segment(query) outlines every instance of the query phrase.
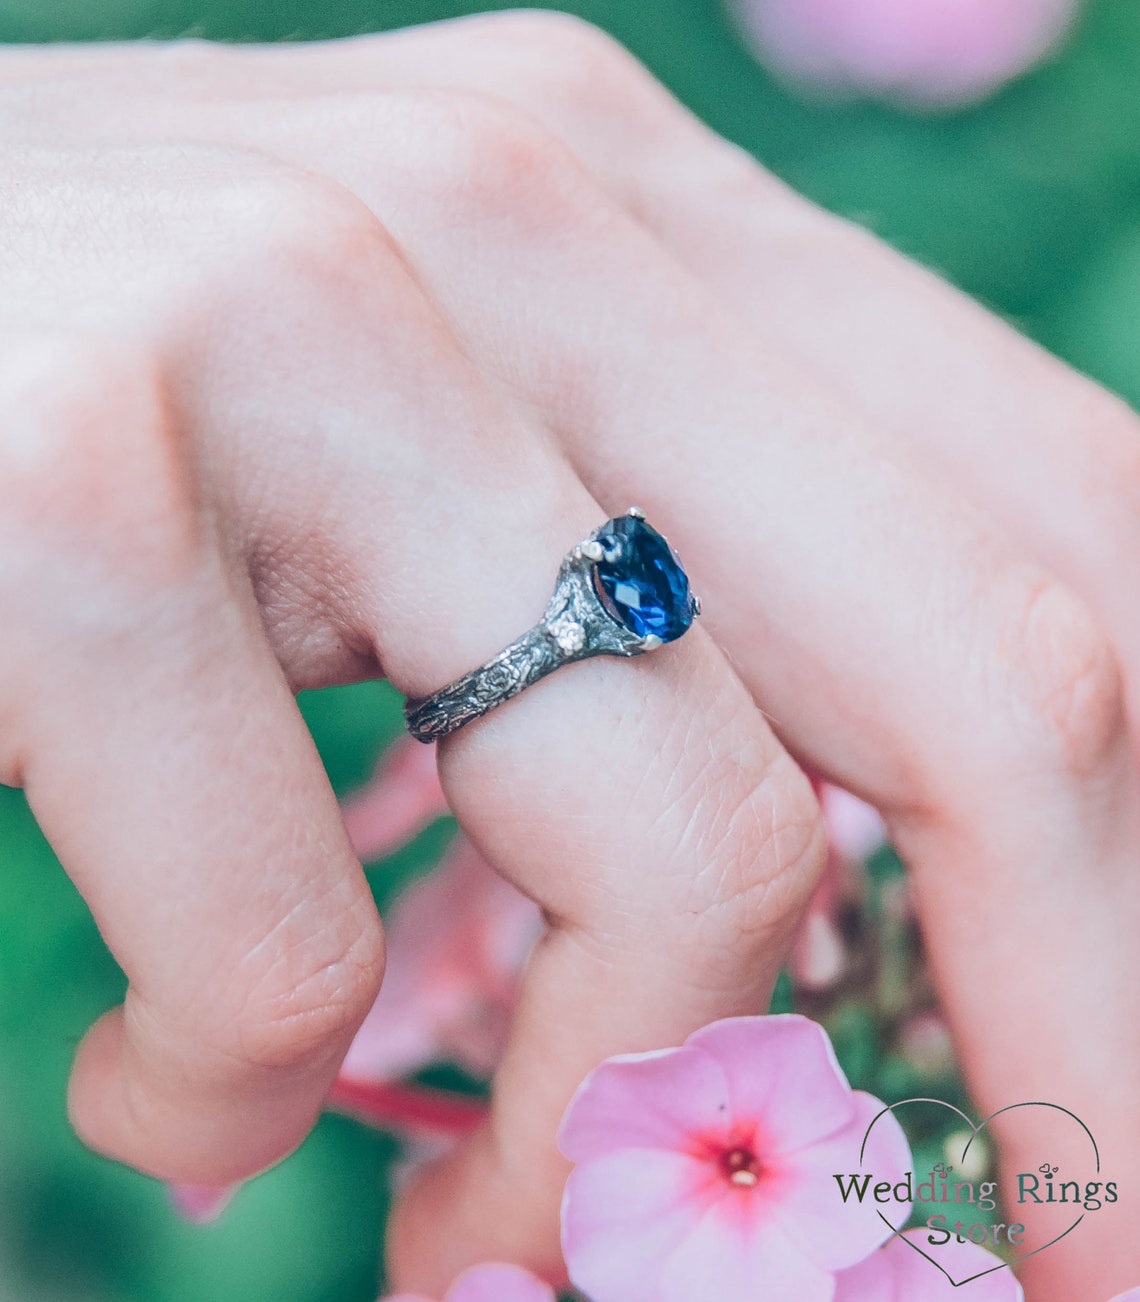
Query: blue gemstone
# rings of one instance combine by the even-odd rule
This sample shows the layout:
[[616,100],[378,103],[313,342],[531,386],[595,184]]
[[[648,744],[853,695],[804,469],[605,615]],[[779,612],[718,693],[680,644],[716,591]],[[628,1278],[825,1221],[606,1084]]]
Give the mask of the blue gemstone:
[[605,552],[605,558],[596,563],[595,570],[601,597],[609,613],[627,628],[642,638],[653,633],[665,643],[677,639],[691,626],[695,611],[688,578],[677,557],[663,537],[642,519],[628,515],[609,521],[596,535]]

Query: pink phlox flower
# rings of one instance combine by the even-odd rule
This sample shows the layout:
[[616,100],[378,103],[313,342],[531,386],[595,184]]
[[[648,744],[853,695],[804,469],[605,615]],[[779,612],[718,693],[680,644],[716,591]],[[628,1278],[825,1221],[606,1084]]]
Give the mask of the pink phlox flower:
[[[927,1243],[927,1230],[913,1229],[892,1239],[861,1263],[839,1274],[833,1302],[963,1302],[1023,1302],[1024,1294],[1018,1280],[996,1255],[971,1242],[959,1243],[955,1237],[948,1244],[934,1247]],[[951,1276],[949,1280],[934,1264],[902,1240],[912,1240]],[[969,1281],[957,1288],[950,1280]]]
[[1079,0],[735,0],[736,10],[760,58],[796,78],[847,91],[863,91],[913,104],[950,105],[978,101],[1038,62],[1058,44],[1070,27]]
[[[455,1280],[445,1297],[444,1302],[555,1302],[555,1293],[547,1284],[521,1267],[503,1264],[485,1264],[468,1269]],[[421,1295],[402,1294],[384,1299],[384,1302],[432,1302]]]
[[181,1184],[168,1184],[167,1190],[174,1207],[181,1217],[192,1224],[205,1225],[217,1220],[228,1205],[239,1185],[215,1187]]
[[829,990],[843,976],[848,960],[847,948],[839,927],[839,912],[842,901],[841,868],[834,853],[829,851],[828,862],[796,934],[789,960],[790,971],[796,987],[811,991]]
[[923,1076],[929,1078],[947,1074],[954,1068],[954,1051],[949,1029],[941,1012],[925,1011],[910,1016],[901,1027],[897,1040],[897,1047],[904,1059]]
[[387,922],[388,961],[383,989],[352,1044],[340,1074],[343,1080],[374,1081],[408,1074],[440,1059],[455,1062],[477,1077],[487,1076],[495,1069],[505,1044],[525,962],[543,928],[538,907],[495,873],[467,840],[458,837],[439,867],[415,883],[398,899]]
[[882,818],[874,807],[844,789],[827,782],[819,782],[817,789],[818,798],[833,849],[846,860],[862,862],[886,843],[886,831]]
[[[766,1302],[831,1302],[835,1271],[854,1265],[878,1247],[911,1213],[909,1202],[843,1201],[835,1176],[871,1172],[873,1179],[901,1183],[910,1166],[909,1148],[899,1124],[877,1099],[851,1090],[822,1028],[798,1014],[721,1020],[691,1035],[681,1048],[611,1058],[589,1075],[571,1102],[559,1133],[560,1148],[574,1165],[563,1201],[563,1249],[572,1282],[595,1302],[700,1302],[762,1295]],[[871,1126],[862,1165],[859,1151]]]
[[827,865],[798,931],[790,958],[790,969],[797,987],[812,991],[828,990],[843,976],[848,964],[847,948],[839,926],[840,910],[865,859],[885,842],[885,831],[882,819],[874,808],[841,788],[817,779],[814,783],[828,832],[829,850]]
[[[387,969],[383,989],[352,1044],[338,1082],[338,1087],[389,1081],[440,1060],[451,1060],[478,1077],[490,1075],[502,1054],[525,960],[542,930],[539,908],[496,874],[464,837],[458,836],[437,868],[410,886],[396,902],[387,920]],[[358,853],[367,860],[389,854],[448,810],[436,769],[435,749],[406,736],[393,744],[381,759],[369,784],[343,806],[345,822]]]
[[402,736],[381,755],[373,776],[366,785],[342,803],[342,816],[352,844],[362,861],[373,861],[393,853],[436,819],[450,812],[439,781],[434,745],[425,745],[408,736]]

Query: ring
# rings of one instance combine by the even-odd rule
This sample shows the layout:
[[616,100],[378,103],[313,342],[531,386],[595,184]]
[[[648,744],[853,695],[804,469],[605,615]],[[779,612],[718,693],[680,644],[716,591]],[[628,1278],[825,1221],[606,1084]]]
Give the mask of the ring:
[[633,506],[625,515],[608,521],[570,551],[562,562],[553,596],[540,622],[486,663],[429,696],[406,702],[405,715],[411,735],[423,743],[434,742],[483,716],[563,665],[601,655],[635,657],[682,637],[701,610],[681,562],[664,537],[646,522],[644,512]]

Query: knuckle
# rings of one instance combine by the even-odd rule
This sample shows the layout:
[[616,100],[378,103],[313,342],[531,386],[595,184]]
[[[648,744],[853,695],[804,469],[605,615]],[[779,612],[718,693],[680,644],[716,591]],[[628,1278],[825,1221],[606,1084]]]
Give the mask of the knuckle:
[[[360,902],[315,934],[294,932],[291,922],[278,929],[249,959],[241,984],[248,990],[233,1020],[234,1054],[244,1066],[267,1072],[301,1072],[319,1068],[340,1058],[378,995],[384,967],[384,946],[379,920],[373,908]],[[245,984],[253,967],[252,984]]]
[[710,131],[686,110],[634,55],[606,31],[575,15],[555,11],[521,10],[485,15],[480,19],[496,57],[509,57],[513,95],[544,117],[562,123],[571,141],[619,138],[624,144],[623,156],[636,149],[638,164],[634,175],[622,175],[623,188],[637,201],[638,177],[652,178],[655,187],[692,192],[696,180],[704,190],[731,198],[739,191],[748,203],[792,193],[764,171],[749,153]]
[[464,221],[480,226],[508,228],[512,237],[547,234],[553,228],[578,223],[584,211],[592,211],[586,175],[566,145],[527,114],[505,103],[477,92],[450,92],[419,95],[418,115],[429,120],[433,148],[415,150],[416,187],[433,199],[453,221],[457,210]]
[[711,703],[702,726],[702,745],[696,745],[687,728],[664,749],[682,756],[674,771],[680,776],[668,793],[669,819],[679,830],[663,903],[683,929],[685,946],[723,946],[735,961],[742,950],[771,953],[788,940],[824,868],[828,838],[821,810],[809,780],[765,728],[760,729],[750,711],[742,711],[734,691]]
[[[324,285],[368,281],[400,258],[388,230],[361,198],[329,177],[283,166],[244,166],[236,169],[227,183],[220,185],[217,201],[227,237],[218,273],[223,290],[236,283],[247,297],[251,279],[267,282],[278,295],[283,284]],[[233,277],[235,265],[241,272]]]
[[30,566],[39,566],[40,582],[77,564],[84,579],[94,572],[124,581],[168,579],[194,549],[192,479],[158,364],[138,357],[134,349],[59,334],[27,338],[6,352],[0,371],[0,408],[6,413],[0,432],[0,530],[9,535],[0,575],[13,580]]
[[708,823],[708,849],[703,870],[693,879],[690,909],[700,917],[703,931],[711,929],[730,936],[735,944],[768,949],[787,941],[822,872],[827,854],[827,830],[809,783],[790,760],[784,756],[763,775],[717,798],[717,808]]
[[1013,673],[1019,738],[1028,740],[1035,753],[1047,756],[1046,761],[1078,776],[1090,774],[1128,731],[1122,673],[1108,637],[1090,608],[1063,584],[1049,577],[1029,586],[1017,603],[998,648],[999,659]]

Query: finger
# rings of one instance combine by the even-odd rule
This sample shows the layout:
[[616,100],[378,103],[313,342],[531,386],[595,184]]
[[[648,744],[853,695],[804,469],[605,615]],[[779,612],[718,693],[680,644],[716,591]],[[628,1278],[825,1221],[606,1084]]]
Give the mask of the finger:
[[[483,855],[545,910],[552,928],[533,965],[489,1129],[457,1158],[443,1181],[412,1200],[400,1223],[401,1284],[437,1292],[461,1266],[506,1255],[558,1271],[558,1207],[566,1170],[554,1144],[559,1117],[587,1070],[614,1052],[668,1045],[715,1017],[762,1008],[822,864],[826,839],[810,785],[781,748],[723,656],[699,628],[653,656],[571,665],[438,746],[448,801]],[[389,678],[410,697],[425,696],[495,654],[542,616],[564,555],[615,509],[589,494],[545,429],[479,372],[456,344],[449,323],[408,270],[407,256],[360,203],[322,184],[302,265],[319,292],[292,298],[276,264],[274,329],[305,362],[278,367],[271,399],[238,387],[198,396],[193,377],[245,369],[245,330],[236,307],[177,381],[209,447],[226,431],[244,444],[274,448],[275,498],[267,506],[261,486],[234,479],[234,512],[253,524],[254,581],[268,608],[291,626],[288,594],[318,591],[322,574],[336,574],[332,618],[347,646],[370,647]],[[303,452],[318,427],[323,433],[319,459]],[[336,418],[329,418],[329,376],[336,377]]]
[[481,1255],[524,1261],[550,1275],[558,1270],[555,1229],[566,1167],[550,1143],[575,1084],[605,1055],[678,1043],[690,1028],[725,1015],[762,1010],[819,867],[825,845],[807,784],[778,746],[716,649],[698,632],[646,665],[633,681],[622,665],[599,664],[552,690],[459,735],[442,749],[444,779],[464,828],[507,875],[541,903],[553,927],[529,965],[510,1046],[496,1077],[491,1121],[485,1131],[416,1186],[397,1218],[390,1240],[400,1277],[436,1286]]
[[171,416],[153,374],[109,350],[54,343],[10,352],[2,378],[5,511],[5,608],[13,633],[4,646],[3,683],[11,717],[5,736],[34,811],[131,982],[125,1005],[100,1020],[80,1048],[71,1085],[70,1114],[82,1138],[105,1153],[166,1179],[213,1187],[250,1175],[293,1149],[310,1128],[352,1036],[376,994],[383,962],[378,918],[323,770],[265,637],[250,593],[222,570],[210,529],[195,509]]
[[405,737],[384,753],[370,781],[342,805],[342,814],[347,832],[357,854],[365,861],[375,860],[391,854],[431,823],[449,812],[439,782],[434,749]]

